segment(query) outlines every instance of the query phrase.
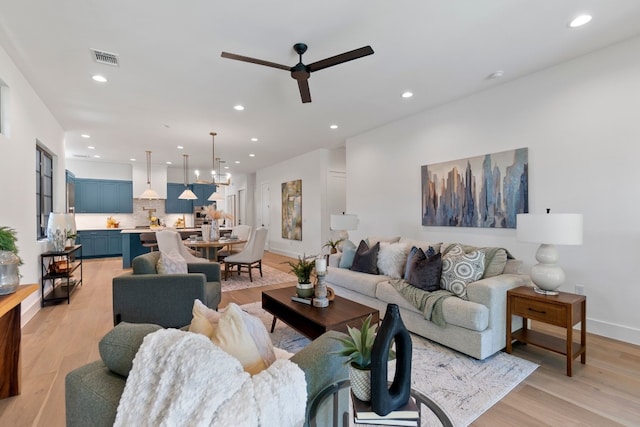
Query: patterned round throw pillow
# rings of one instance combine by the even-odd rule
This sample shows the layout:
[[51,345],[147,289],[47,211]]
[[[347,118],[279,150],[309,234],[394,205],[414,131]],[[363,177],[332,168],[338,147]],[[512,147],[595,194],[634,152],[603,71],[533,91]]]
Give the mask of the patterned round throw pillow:
[[440,287],[453,293],[460,298],[467,299],[466,289],[468,284],[480,279],[484,272],[484,262],[485,254],[480,251],[474,251],[467,254],[459,255],[446,255],[442,257],[442,269]]

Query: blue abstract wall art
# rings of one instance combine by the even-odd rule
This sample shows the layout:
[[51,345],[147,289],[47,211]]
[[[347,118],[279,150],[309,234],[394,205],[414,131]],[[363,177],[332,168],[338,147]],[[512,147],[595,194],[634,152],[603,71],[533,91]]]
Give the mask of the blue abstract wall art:
[[512,150],[452,161],[421,166],[422,194],[422,226],[432,226],[478,227],[485,228],[516,228],[516,214],[521,213],[528,213],[528,148],[521,148]]

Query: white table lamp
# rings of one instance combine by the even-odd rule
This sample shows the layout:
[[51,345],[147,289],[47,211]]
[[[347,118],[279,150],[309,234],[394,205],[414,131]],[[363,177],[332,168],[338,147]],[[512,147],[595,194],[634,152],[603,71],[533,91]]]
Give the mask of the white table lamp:
[[539,263],[531,268],[530,276],[536,286],[535,291],[546,295],[558,295],[557,288],[564,282],[565,276],[564,271],[557,263],[559,256],[556,245],[581,245],[583,240],[583,218],[581,214],[551,214],[548,209],[546,214],[517,214],[517,240],[525,242],[532,242],[541,244],[536,253],[536,259]]
[[[346,214],[332,214],[330,217],[330,229],[334,231],[340,231],[339,238],[345,241],[349,239],[348,231],[356,230],[358,226],[359,221],[357,215],[353,214]],[[341,249],[342,245],[339,245],[340,250]]]

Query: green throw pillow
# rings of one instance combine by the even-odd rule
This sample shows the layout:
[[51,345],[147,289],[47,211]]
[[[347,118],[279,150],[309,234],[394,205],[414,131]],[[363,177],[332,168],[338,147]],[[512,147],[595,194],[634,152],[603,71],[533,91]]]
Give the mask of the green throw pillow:
[[137,324],[122,322],[116,326],[99,341],[99,351],[103,361],[110,370],[122,376],[127,377],[132,367],[132,363],[135,356],[144,339],[145,336],[162,328],[161,326],[152,324]]

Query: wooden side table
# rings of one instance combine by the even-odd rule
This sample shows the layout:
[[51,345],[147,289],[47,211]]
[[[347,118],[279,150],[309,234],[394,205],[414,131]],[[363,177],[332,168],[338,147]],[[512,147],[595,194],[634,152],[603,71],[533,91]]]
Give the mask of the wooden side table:
[[[536,293],[532,287],[522,286],[507,291],[507,313],[506,324],[507,328],[506,345],[507,354],[512,352],[512,341],[516,340],[543,348],[566,356],[566,375],[572,377],[572,361],[579,355],[582,364],[586,364],[586,296],[562,292],[555,296],[549,296]],[[527,318],[545,323],[566,328],[566,338],[564,339],[529,329],[527,325]],[[523,327],[515,332],[511,332],[512,315],[523,316]],[[573,343],[573,326],[581,322],[581,336],[580,343]]]
[[38,290],[38,284],[31,284],[19,286],[16,292],[8,295],[0,296],[0,398],[4,398],[20,394],[20,370],[21,366],[20,361],[21,325],[21,302],[34,292]]

